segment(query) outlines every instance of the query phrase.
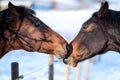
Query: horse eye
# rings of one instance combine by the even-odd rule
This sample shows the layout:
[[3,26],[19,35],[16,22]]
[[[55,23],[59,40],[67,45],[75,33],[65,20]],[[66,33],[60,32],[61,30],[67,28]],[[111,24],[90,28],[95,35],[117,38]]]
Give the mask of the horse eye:
[[38,23],[37,21],[34,25],[37,27],[41,26],[40,25],[39,21]]
[[89,23],[90,22],[87,22],[83,24],[83,29],[86,29],[88,27]]
[[94,27],[91,25],[89,25],[86,27],[87,28],[83,30],[86,32],[90,32],[94,30]]
[[88,26],[84,26],[83,29],[87,29]]
[[88,25],[83,25],[82,29],[83,33],[88,27]]

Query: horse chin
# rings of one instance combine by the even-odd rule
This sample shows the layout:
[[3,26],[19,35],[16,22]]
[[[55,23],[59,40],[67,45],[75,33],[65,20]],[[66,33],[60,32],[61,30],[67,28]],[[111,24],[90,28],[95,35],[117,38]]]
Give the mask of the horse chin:
[[77,65],[77,61],[72,57],[68,57],[67,59],[63,59],[63,62],[68,65],[74,67],[78,66]]
[[59,59],[61,59],[65,58],[66,55],[63,53],[59,51],[56,51],[58,52],[54,55]]

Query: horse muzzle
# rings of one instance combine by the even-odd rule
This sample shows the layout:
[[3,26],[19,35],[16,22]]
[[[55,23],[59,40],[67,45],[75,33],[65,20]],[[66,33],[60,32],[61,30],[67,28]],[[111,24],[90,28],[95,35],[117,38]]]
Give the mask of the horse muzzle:
[[77,60],[72,57],[67,57],[69,58],[64,58],[63,61],[64,63],[70,66],[75,67],[77,66]]
[[64,45],[62,49],[60,49],[56,50],[56,54],[55,54],[57,58],[62,59],[66,57],[69,50],[68,49],[68,44],[67,44],[65,45]]

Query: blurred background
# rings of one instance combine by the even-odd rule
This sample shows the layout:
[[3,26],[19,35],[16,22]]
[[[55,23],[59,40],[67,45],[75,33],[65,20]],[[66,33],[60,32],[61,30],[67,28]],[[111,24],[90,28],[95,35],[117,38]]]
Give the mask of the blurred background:
[[[94,12],[99,10],[102,1],[106,1],[104,0],[0,0],[0,10],[7,8],[8,4],[9,1],[13,3],[15,5],[22,5],[32,9],[36,12],[36,16],[45,23],[51,28],[55,31],[59,33],[61,35],[69,42],[74,39],[75,35],[76,36],[80,29],[82,24],[88,19],[89,19]],[[120,80],[120,54],[116,52],[110,51],[105,54],[96,56],[95,57],[88,60],[86,60],[78,64],[77,68],[70,67],[64,64],[62,60],[59,60],[54,57],[53,62],[53,79],[56,80]],[[22,50],[14,50],[16,51],[12,51],[7,54],[1,59],[0,60],[0,79],[3,80],[11,80],[11,63],[14,62],[18,62],[19,64],[19,75],[23,75],[23,80],[50,80],[49,77],[49,55],[41,53],[35,52],[29,52]],[[120,10],[120,1],[118,0],[107,0],[109,3],[109,8],[112,9],[116,10]]]

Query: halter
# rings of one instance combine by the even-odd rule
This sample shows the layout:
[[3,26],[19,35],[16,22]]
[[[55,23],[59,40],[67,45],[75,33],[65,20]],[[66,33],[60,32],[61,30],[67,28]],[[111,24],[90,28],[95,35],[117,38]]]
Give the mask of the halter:
[[[20,19],[21,21],[17,30],[15,31],[14,31],[9,28],[10,32],[11,32],[16,35],[15,36],[14,38],[16,38],[16,37],[20,39],[21,42],[26,42],[24,43],[26,44],[22,43],[33,50],[37,51],[36,50],[36,49],[27,41],[23,38],[23,37],[36,41],[43,41],[41,40],[37,40],[32,38],[25,35],[20,34],[19,32],[23,23],[24,19],[24,17],[23,17]],[[38,51],[41,47],[41,45],[37,50]],[[11,47],[15,48],[14,47],[14,46],[11,45]]]

